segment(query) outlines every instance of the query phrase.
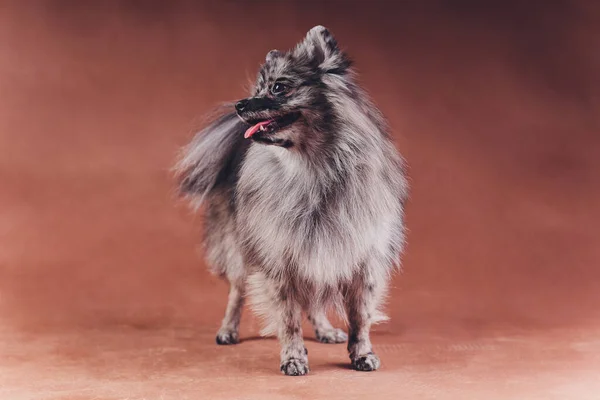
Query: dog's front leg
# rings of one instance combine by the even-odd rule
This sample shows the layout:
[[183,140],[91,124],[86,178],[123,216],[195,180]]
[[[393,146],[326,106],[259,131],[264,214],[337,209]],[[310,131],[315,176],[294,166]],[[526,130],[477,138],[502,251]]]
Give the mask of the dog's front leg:
[[309,370],[307,350],[304,345],[301,324],[302,320],[301,305],[288,293],[284,287],[279,290],[278,300],[274,304],[278,317],[278,336],[281,347],[281,359],[280,370],[286,375],[294,376],[307,374]]
[[360,371],[373,371],[378,369],[380,365],[379,357],[374,353],[370,339],[370,329],[377,311],[377,307],[384,290],[383,283],[366,273],[355,276],[351,284],[347,289],[345,295],[345,303],[349,325],[348,340],[348,348],[349,354],[353,368]]

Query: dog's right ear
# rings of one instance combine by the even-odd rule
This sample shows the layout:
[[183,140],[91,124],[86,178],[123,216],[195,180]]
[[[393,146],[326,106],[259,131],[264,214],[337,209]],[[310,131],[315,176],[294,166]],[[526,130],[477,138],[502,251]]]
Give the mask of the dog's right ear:
[[332,73],[343,74],[350,67],[351,62],[344,52],[341,51],[336,40],[329,30],[323,26],[319,25],[309,30],[304,40],[295,47],[293,54],[299,58],[307,58],[320,69],[326,73]]

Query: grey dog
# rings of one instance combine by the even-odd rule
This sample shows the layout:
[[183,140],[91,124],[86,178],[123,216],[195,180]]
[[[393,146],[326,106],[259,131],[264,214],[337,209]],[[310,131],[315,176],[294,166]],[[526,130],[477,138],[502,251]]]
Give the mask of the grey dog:
[[[371,325],[387,318],[379,311],[392,272],[399,267],[405,239],[404,207],[408,191],[404,162],[391,140],[384,118],[356,82],[351,61],[326,28],[317,25],[309,31],[303,41],[287,52],[271,50],[261,68],[250,97],[232,104],[200,131],[184,150],[176,168],[181,193],[206,210],[204,243],[208,262],[213,272],[227,279],[230,284],[228,306],[216,341],[220,344],[239,343],[238,330],[244,298],[248,298],[251,306],[265,321],[264,334],[276,334],[281,344],[281,371],[287,375],[304,375],[310,370],[301,327],[303,310],[307,315],[320,342],[341,343],[347,340],[351,364],[355,370],[370,371],[380,368],[380,360],[373,351],[369,335]],[[328,309],[335,309],[348,324],[348,335],[332,326],[327,317]]]

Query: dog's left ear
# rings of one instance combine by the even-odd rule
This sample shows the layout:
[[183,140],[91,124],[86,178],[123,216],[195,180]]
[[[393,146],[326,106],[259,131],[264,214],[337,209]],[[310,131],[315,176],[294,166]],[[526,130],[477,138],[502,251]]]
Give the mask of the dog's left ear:
[[309,30],[303,42],[299,43],[294,50],[294,55],[299,58],[308,57],[311,62],[325,73],[344,74],[351,64],[351,62],[344,52],[340,50],[336,40],[326,27],[318,25]]
[[274,50],[269,51],[266,56],[265,59],[266,62],[270,62],[277,58],[281,57],[282,55],[282,53],[278,50],[274,49]]

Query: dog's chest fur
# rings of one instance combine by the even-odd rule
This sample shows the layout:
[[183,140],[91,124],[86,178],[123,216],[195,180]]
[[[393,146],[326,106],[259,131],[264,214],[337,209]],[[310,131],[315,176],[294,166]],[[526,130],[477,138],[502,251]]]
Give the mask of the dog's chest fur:
[[367,263],[382,273],[387,273],[396,256],[396,243],[401,242],[402,230],[401,218],[402,211],[398,196],[382,176],[386,171],[377,170],[376,163],[349,165],[343,170],[311,168],[296,154],[281,148],[252,145],[241,170],[237,190],[237,209],[236,214],[238,230],[248,262],[271,276],[287,276],[318,285],[328,285],[335,286],[344,281],[348,281],[356,271]]

